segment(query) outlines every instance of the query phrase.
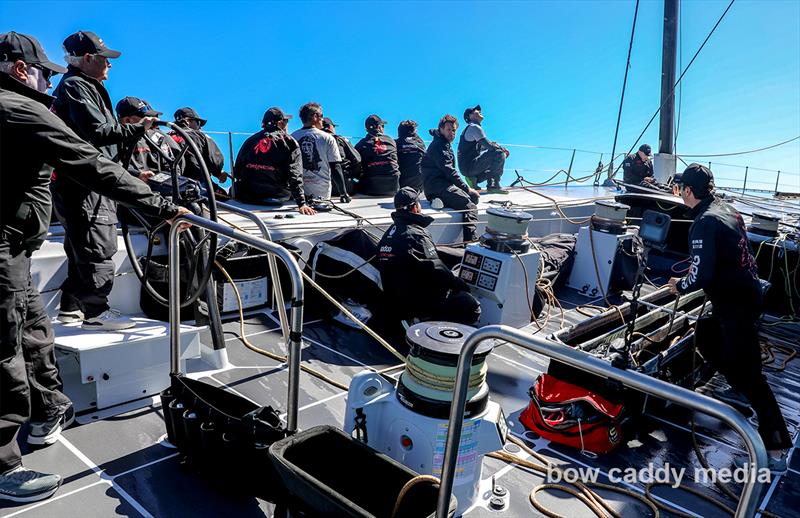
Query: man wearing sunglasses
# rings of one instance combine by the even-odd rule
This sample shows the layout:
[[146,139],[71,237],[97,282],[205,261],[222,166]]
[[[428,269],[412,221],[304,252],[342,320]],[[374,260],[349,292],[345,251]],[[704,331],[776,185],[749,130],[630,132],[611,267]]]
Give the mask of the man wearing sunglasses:
[[[200,117],[196,110],[190,107],[184,107],[177,110],[174,114],[175,123],[183,128],[199,149],[202,157],[197,157],[192,153],[185,154],[186,162],[183,175],[199,181],[202,181],[202,168],[198,160],[203,160],[211,177],[217,178],[219,182],[227,182],[228,174],[223,170],[224,162],[224,157],[220,149],[212,138],[201,130],[208,121]],[[184,138],[172,130],[169,134],[177,143],[181,144]],[[217,186],[219,193],[227,194],[221,187]]]
[[[116,202],[82,185],[60,179],[56,169],[54,176],[53,189],[56,213],[65,230],[65,249],[68,259],[68,275],[62,287],[59,320],[63,322],[83,322],[83,329],[105,331],[126,329],[136,325],[133,320],[110,308],[108,298],[113,286],[114,268],[112,257],[117,250],[117,223]],[[120,52],[108,48],[100,37],[90,31],[79,31],[67,37],[63,42],[69,69],[54,92],[55,100],[53,110],[78,136],[90,143],[109,159],[119,162],[122,142],[138,140],[150,129],[156,118],[144,116],[137,124],[117,122],[110,97],[103,84],[111,67],[111,60],[120,56]]]
[[[159,171],[170,171],[171,162],[179,153],[181,148],[175,141],[156,127],[151,127],[143,136],[123,143],[120,152],[121,164],[133,175],[146,182]],[[155,110],[144,100],[130,96],[124,98],[117,103],[115,110],[122,124],[138,124],[146,117],[158,118],[162,113]],[[182,159],[177,165],[177,173],[182,174],[185,161]],[[155,148],[160,149],[160,153]]]

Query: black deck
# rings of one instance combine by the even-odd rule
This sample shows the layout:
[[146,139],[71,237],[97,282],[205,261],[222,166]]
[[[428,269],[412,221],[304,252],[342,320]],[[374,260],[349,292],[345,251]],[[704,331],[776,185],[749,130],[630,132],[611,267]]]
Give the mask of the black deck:
[[[24,455],[29,468],[58,472],[65,476],[64,485],[52,499],[25,506],[0,504],[0,516],[146,516],[165,517],[192,516],[272,516],[273,505],[258,499],[228,496],[182,465],[174,451],[158,443],[165,432],[160,404],[156,403],[102,420],[85,414],[55,445]],[[680,408],[645,416],[643,430],[611,454],[593,460],[574,450],[548,443],[524,431],[517,417],[529,401],[527,391],[538,374],[547,368],[548,360],[506,344],[498,346],[488,359],[490,370],[488,381],[493,399],[503,406],[512,433],[524,439],[539,452],[559,463],[597,467],[602,471],[601,482],[610,468],[642,467],[651,462],[692,469],[698,465],[688,428],[691,415]],[[345,383],[365,365],[382,368],[398,362],[365,334],[336,324],[313,320],[305,325],[303,361]],[[261,404],[285,408],[287,370],[283,365],[245,349],[238,341],[238,323],[225,324],[231,368],[205,376],[206,381],[220,384]],[[301,429],[320,424],[342,425],[345,407],[345,392],[304,374],[301,385],[299,422]],[[543,482],[542,476],[495,459],[485,459],[484,479],[495,473],[499,483],[511,490],[510,508],[500,513],[481,508],[470,511],[469,516],[538,516],[527,497],[533,487]],[[700,446],[714,467],[730,466],[732,454],[743,452],[741,441],[734,433],[712,419],[697,416]],[[758,506],[785,517],[795,516],[800,494],[800,456],[795,456],[790,471],[772,481]],[[783,373],[766,371],[795,439],[800,419],[800,360],[790,361]],[[252,343],[276,352],[283,352],[282,338],[274,317],[264,313],[249,316],[246,328]],[[691,495],[667,488],[658,488],[655,495],[696,515],[709,516],[724,514],[715,507]],[[578,501],[563,493],[542,493],[541,501],[564,516],[579,517],[594,515]],[[602,492],[626,516],[649,516],[649,511],[632,499]],[[569,307],[588,302],[581,298],[569,303],[570,296],[565,296],[568,323],[584,318]],[[695,484],[700,491],[735,506],[713,486]],[[560,320],[554,317],[548,325],[547,333],[556,329]],[[258,476],[250,473],[229,473],[229,478]],[[365,476],[355,470],[346,472],[345,476]],[[628,488],[643,492],[642,486],[633,485]]]

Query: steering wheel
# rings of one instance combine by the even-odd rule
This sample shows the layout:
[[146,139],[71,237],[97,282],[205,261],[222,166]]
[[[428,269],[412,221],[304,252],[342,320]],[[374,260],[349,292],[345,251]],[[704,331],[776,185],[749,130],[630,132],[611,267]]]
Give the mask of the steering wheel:
[[[217,221],[217,210],[214,189],[207,167],[197,146],[184,129],[173,123],[165,121],[156,121],[155,125],[168,127],[182,137],[183,142],[177,144],[181,149],[172,156],[166,152],[145,134],[144,139],[148,145],[159,157],[159,171],[148,182],[152,190],[171,200],[176,204],[187,208],[197,215],[205,217],[213,221]],[[181,268],[181,274],[187,274],[187,295],[180,302],[180,307],[184,308],[194,303],[204,291],[211,275],[217,249],[218,235],[201,229],[192,228],[178,234],[184,252],[182,256],[190,260],[189,269]],[[155,220],[129,208],[129,212],[144,230],[147,238],[147,247],[146,256],[138,257],[131,239],[129,224],[122,218],[123,239],[134,273],[151,297],[164,306],[170,305],[168,299],[155,290],[148,278],[148,272],[157,238],[168,224],[165,220]],[[187,152],[193,153],[198,159],[203,175],[200,182],[180,175],[178,170],[182,159]],[[197,283],[192,282],[197,274]]]

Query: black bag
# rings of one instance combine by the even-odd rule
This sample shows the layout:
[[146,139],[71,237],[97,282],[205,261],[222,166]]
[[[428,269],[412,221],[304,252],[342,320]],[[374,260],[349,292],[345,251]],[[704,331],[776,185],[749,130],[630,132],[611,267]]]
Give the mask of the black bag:
[[[168,438],[190,465],[202,472],[217,479],[231,490],[275,502],[285,492],[268,456],[269,445],[289,435],[278,411],[269,406],[261,407],[248,400],[225,389],[179,375],[172,375],[170,387],[161,392],[161,398]],[[230,473],[257,473],[258,477],[231,477]]]

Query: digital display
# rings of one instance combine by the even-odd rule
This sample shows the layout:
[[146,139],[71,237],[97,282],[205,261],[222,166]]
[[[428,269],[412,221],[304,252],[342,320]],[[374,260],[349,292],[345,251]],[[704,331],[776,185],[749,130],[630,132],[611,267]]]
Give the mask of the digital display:
[[487,257],[483,262],[483,270],[495,274],[499,274],[501,267],[501,262],[495,259]]
[[490,291],[494,291],[498,279],[490,275],[481,274],[478,279],[477,286]]
[[477,275],[477,272],[468,268],[462,268],[460,271],[459,277],[466,282],[470,284],[475,284]]
[[478,269],[480,268],[481,261],[483,257],[474,253],[470,252],[466,252],[463,259],[463,263]]

